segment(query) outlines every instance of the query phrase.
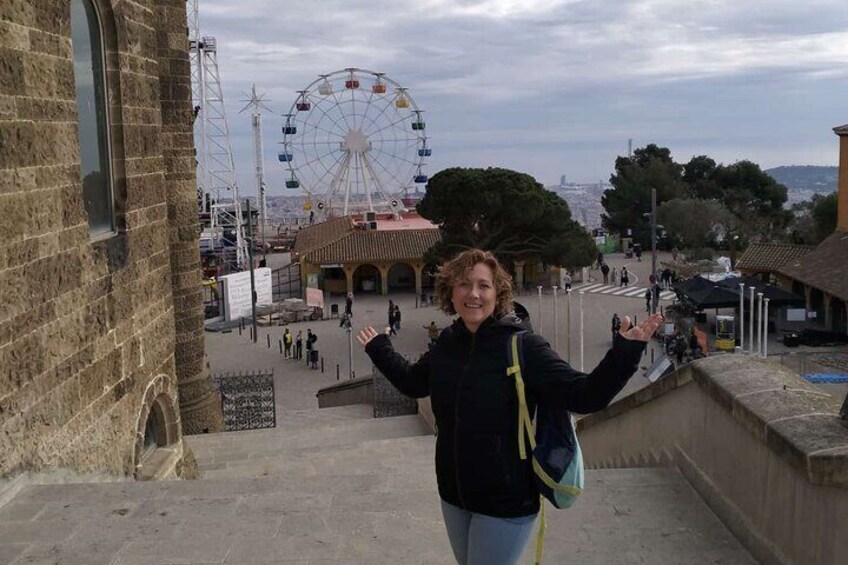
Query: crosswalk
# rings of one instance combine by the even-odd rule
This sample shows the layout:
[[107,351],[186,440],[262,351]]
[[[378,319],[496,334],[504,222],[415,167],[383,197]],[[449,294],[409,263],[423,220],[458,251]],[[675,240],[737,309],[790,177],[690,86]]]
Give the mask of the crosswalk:
[[[635,285],[623,287],[615,285],[603,284],[591,284],[575,287],[574,292],[580,292],[593,293],[644,299],[647,287]],[[669,290],[665,290],[660,293],[660,300],[671,300],[676,297],[675,293]]]

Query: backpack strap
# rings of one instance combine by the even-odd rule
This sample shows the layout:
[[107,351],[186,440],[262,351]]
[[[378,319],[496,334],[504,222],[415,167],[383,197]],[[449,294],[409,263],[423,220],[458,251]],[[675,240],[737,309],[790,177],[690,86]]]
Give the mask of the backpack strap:
[[509,358],[509,365],[506,372],[508,376],[514,377],[519,406],[518,429],[519,456],[523,460],[527,459],[526,447],[524,439],[525,434],[529,440],[531,451],[535,448],[535,439],[533,429],[532,422],[526,402],[524,384],[521,368],[521,352],[520,345],[524,332],[520,331],[515,333],[510,336],[510,345],[508,350]]
[[[514,376],[519,406],[518,431],[519,453],[522,460],[527,458],[524,436],[528,437],[531,448],[531,456],[536,444],[532,423],[527,406],[524,389],[524,383],[521,372],[522,351],[520,346],[524,331],[520,331],[511,335],[508,350],[509,365],[506,372],[508,376]],[[537,539],[534,564],[538,565],[542,563],[544,540],[546,529],[545,506],[545,499],[540,494],[540,523]],[[535,472],[542,477],[552,480],[541,468],[533,456],[532,461]]]

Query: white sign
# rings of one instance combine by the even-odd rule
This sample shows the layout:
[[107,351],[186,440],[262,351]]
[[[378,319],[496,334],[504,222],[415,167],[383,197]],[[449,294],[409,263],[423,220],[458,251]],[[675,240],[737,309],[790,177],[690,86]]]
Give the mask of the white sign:
[[806,319],[807,310],[803,308],[788,308],[786,311],[786,320],[789,322],[804,322]]
[[[251,297],[250,270],[218,277],[221,287],[221,295],[224,305],[225,318],[227,321],[237,319],[241,317],[250,317],[252,312]],[[271,268],[256,268],[254,272],[255,285],[257,296],[257,305],[271,305],[273,301],[272,295],[271,274]]]

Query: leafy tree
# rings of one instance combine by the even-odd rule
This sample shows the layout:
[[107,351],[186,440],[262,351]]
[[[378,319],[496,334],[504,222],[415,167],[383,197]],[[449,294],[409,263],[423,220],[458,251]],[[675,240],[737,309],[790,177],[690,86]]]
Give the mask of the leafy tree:
[[686,183],[688,191],[691,197],[705,199],[720,199],[722,195],[716,182],[715,177],[715,172],[717,168],[716,161],[705,155],[701,155],[692,158],[688,163],[683,166],[683,181]]
[[613,232],[624,234],[630,229],[635,240],[645,245],[650,245],[650,219],[644,215],[651,213],[651,189],[656,188],[658,207],[662,202],[687,195],[687,187],[682,178],[683,167],[673,161],[669,149],[650,144],[644,148],[635,149],[633,157],[620,157],[616,159],[615,171],[610,180],[614,188],[606,190],[601,200],[606,213],[602,215],[603,226]]
[[827,195],[815,194],[811,200],[798,203],[792,207],[793,219],[790,228],[791,235],[793,242],[801,244],[816,245],[835,231],[837,220],[837,191]]
[[437,173],[429,179],[426,196],[418,203],[417,210],[422,216],[439,225],[442,238],[428,253],[427,261],[441,262],[466,249],[475,247],[491,251],[510,268],[516,260],[538,259],[545,263],[573,268],[581,267],[591,263],[597,252],[594,242],[585,230],[573,220],[567,203],[552,192],[548,191],[530,175],[502,168],[450,168]]
[[724,243],[738,227],[736,219],[725,206],[716,201],[700,199],[678,198],[663,203],[658,209],[658,219],[666,229],[673,245],[692,248],[705,247],[714,247],[720,243]]
[[774,239],[790,221],[791,215],[782,208],[787,199],[787,189],[761,170],[758,164],[749,161],[741,161],[728,165],[718,165],[713,176],[719,192],[719,200],[738,218],[745,220],[748,235],[755,239]]

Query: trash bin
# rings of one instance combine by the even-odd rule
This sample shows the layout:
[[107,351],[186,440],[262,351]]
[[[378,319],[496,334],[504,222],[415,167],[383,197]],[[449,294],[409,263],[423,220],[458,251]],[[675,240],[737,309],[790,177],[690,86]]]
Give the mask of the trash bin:
[[792,348],[800,346],[800,337],[798,333],[794,332],[789,332],[784,335],[784,346]]
[[331,304],[330,309],[330,318],[338,318],[339,316],[339,305],[337,304]]

